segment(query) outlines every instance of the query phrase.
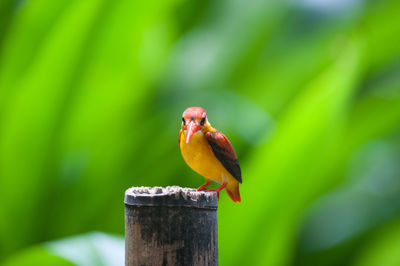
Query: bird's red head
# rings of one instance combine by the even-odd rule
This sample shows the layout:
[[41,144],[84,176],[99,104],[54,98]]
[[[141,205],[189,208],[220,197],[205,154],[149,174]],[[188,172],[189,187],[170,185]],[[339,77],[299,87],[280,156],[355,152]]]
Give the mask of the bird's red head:
[[183,112],[182,119],[182,129],[185,131],[186,135],[186,143],[190,143],[190,140],[195,133],[203,128],[208,122],[206,112],[203,108],[199,107],[189,107]]

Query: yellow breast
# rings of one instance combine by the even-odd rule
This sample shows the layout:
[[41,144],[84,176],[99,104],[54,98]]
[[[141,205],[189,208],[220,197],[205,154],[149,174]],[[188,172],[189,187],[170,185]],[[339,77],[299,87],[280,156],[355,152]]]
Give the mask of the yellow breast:
[[194,134],[189,143],[186,143],[186,135],[183,131],[180,141],[180,147],[182,155],[186,163],[195,171],[206,178],[218,183],[228,182],[234,179],[215,156],[207,140],[202,132],[199,131]]

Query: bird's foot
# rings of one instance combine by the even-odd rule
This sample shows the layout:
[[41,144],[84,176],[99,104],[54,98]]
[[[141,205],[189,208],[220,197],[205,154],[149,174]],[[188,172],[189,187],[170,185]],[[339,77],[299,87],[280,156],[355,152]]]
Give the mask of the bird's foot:
[[213,191],[217,192],[217,197],[219,201],[220,195],[220,191],[225,188],[226,188],[227,184],[226,182],[222,184],[219,188],[215,189],[208,189],[207,192],[211,192]]
[[210,185],[210,181],[208,180],[206,180],[206,183],[201,186],[197,189],[197,191],[201,191],[206,190],[209,185]]

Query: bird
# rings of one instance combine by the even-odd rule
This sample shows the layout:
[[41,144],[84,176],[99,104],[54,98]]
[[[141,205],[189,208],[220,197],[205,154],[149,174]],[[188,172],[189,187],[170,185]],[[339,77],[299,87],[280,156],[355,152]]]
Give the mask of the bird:
[[[239,190],[239,183],[242,184],[241,169],[236,154],[228,138],[216,129],[212,127],[208,120],[206,112],[202,107],[189,107],[183,112],[181,129],[179,133],[179,144],[182,156],[184,160],[190,168],[205,178],[206,182],[197,189],[197,191],[216,191],[219,201],[219,194],[221,190],[225,189],[233,202],[241,202]],[[221,185],[216,189],[206,189],[210,184],[210,180]]]

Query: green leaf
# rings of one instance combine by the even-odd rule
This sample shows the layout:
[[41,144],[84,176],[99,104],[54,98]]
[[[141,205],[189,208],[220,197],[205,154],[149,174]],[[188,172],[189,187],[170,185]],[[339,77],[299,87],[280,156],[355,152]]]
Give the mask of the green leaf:
[[[300,218],[299,214],[304,207],[321,189],[322,181],[319,176],[329,168],[329,158],[327,152],[342,129],[342,120],[359,77],[359,43],[349,40],[349,45],[336,62],[310,84],[298,98],[278,123],[278,127],[274,137],[267,143],[258,148],[252,156],[251,163],[245,166],[243,172],[247,173],[248,179],[241,188],[243,196],[243,206],[220,209],[221,261],[228,265],[235,263],[249,263],[253,265],[284,265],[290,261],[290,254],[288,250],[294,238],[294,228]],[[227,241],[232,241],[232,236],[245,242],[236,248],[231,245],[229,251],[224,249]],[[241,223],[251,225],[236,229],[237,224]],[[241,256],[245,252],[246,257]]]
[[66,238],[44,244],[45,248],[51,253],[72,262],[76,265],[82,266],[101,265],[107,266],[108,265],[123,265],[125,258],[125,249],[123,237],[116,236],[98,232],[93,232],[85,234]]
[[400,255],[399,251],[400,241],[400,224],[398,220],[395,221],[381,229],[369,239],[362,250],[355,255],[354,263],[350,264],[356,266],[391,266],[400,265]]
[[43,246],[39,246],[37,247],[29,248],[25,250],[19,252],[8,259],[1,264],[4,266],[11,266],[32,265],[42,265],[65,266],[70,266],[75,264],[67,260],[66,260],[59,256],[53,254]]
[[[92,0],[83,2],[74,1],[56,21],[53,28],[49,31],[37,52],[37,58],[18,77],[18,81],[11,87],[0,87],[4,91],[15,90],[15,97],[9,98],[9,102],[2,112],[2,125],[0,133],[0,175],[5,178],[0,179],[0,193],[9,200],[0,202],[0,210],[9,218],[1,221],[1,227],[0,232],[2,244],[8,251],[30,242],[37,238],[38,231],[30,230],[31,226],[39,226],[34,223],[40,215],[41,204],[46,196],[48,187],[52,184],[52,176],[43,174],[49,171],[47,167],[49,160],[48,153],[53,144],[53,139],[64,104],[65,98],[71,90],[70,83],[76,73],[76,68],[81,60],[83,45],[86,41],[102,6],[103,1]],[[14,205],[27,206],[24,212],[24,217],[22,220],[19,212],[15,209]],[[6,229],[17,222],[21,225],[20,230],[12,231]],[[26,200],[19,195],[29,195],[29,204],[25,205]],[[15,34],[25,34],[24,27]],[[16,38],[12,40],[18,44],[21,39]],[[8,71],[8,66],[4,66],[3,71]],[[70,44],[65,45],[68,39]],[[20,194],[14,192],[18,190]]]
[[124,265],[124,238],[99,232],[93,232],[77,236],[70,237],[45,243],[39,246],[32,247],[13,255],[2,264],[6,266],[33,265],[51,265],[58,266],[69,265],[88,266],[97,265],[101,266],[114,265]]

